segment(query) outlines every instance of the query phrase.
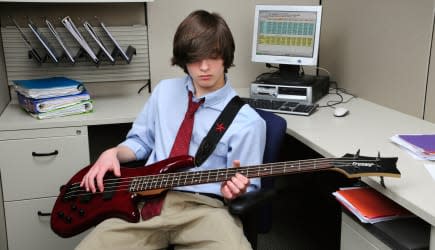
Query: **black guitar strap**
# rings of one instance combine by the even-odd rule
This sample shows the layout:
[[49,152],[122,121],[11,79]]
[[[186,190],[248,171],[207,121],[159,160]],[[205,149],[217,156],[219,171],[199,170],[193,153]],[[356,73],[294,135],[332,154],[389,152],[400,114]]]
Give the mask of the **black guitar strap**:
[[243,100],[238,96],[235,96],[227,105],[221,113],[214,123],[206,136],[202,141],[195,156],[194,162],[196,166],[199,166],[209,157],[216,147],[219,141],[230,125],[234,119],[241,107],[245,104]]

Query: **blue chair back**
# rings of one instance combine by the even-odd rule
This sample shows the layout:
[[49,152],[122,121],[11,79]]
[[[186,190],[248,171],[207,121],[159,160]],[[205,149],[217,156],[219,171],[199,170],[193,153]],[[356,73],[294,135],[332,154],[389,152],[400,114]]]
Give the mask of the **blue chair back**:
[[[280,160],[280,156],[281,148],[285,138],[287,126],[286,120],[280,116],[277,115],[271,112],[257,109],[257,113],[265,120],[266,124],[266,142],[265,149],[263,157],[263,163],[271,163],[276,162]],[[258,229],[259,233],[265,233],[269,231],[271,227],[272,221],[272,204],[270,203],[265,205],[260,209],[260,213]],[[274,177],[266,177],[261,180],[262,189],[270,189],[274,188]]]

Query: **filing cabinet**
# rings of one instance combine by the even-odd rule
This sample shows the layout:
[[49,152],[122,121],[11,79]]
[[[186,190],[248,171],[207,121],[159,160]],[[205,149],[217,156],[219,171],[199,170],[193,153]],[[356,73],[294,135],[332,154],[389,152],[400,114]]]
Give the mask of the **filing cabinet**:
[[86,126],[81,127],[71,127],[12,131],[0,133],[0,155],[1,161],[0,166],[2,197],[3,212],[0,221],[4,221],[4,231],[3,238],[7,238],[7,243],[0,243],[0,249],[19,250],[26,250],[73,249],[85,233],[74,237],[65,239],[58,236],[51,231],[50,224],[50,213],[59,191],[60,186],[65,183],[80,169],[89,164],[89,146]]

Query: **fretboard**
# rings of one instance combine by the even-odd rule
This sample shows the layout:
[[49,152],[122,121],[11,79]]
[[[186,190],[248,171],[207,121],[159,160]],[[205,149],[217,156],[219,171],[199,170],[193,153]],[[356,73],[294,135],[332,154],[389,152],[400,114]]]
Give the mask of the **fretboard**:
[[138,192],[157,189],[167,189],[175,187],[202,184],[206,183],[221,182],[227,180],[237,173],[239,173],[249,178],[254,178],[272,176],[284,175],[292,173],[307,172],[332,168],[331,159],[325,158],[320,159],[291,161],[266,164],[234,168],[217,169],[201,171],[178,172],[143,176],[137,176],[131,181],[129,189],[130,192]]

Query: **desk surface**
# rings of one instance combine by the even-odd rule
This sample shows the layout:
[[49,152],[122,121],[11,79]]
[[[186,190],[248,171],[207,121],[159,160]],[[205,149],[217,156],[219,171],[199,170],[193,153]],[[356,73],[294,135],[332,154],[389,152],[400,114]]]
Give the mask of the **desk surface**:
[[11,101],[0,117],[0,131],[31,129],[37,129],[59,127],[84,126],[92,125],[122,123],[132,122],[143,107],[149,95],[148,93],[142,93],[140,94],[124,96],[126,95],[114,95],[108,96],[92,97],[94,107],[94,111],[91,113],[50,119],[38,120],[32,117],[23,110],[20,107],[17,103]]
[[[402,172],[402,178],[385,178],[386,189],[379,185],[379,177],[369,177],[362,179],[367,183],[387,196],[414,213],[435,227],[435,201],[432,197],[435,190],[435,182],[422,164],[430,162],[416,160],[390,141],[391,136],[402,133],[435,133],[435,124],[422,120],[358,98],[347,103],[341,105],[351,110],[347,116],[339,118],[334,117],[332,108],[321,108],[310,116],[281,115],[287,120],[287,132],[325,157],[340,157],[346,153],[354,153],[360,148],[361,155],[376,156],[379,151],[384,157],[395,156],[399,157],[397,168]],[[0,133],[12,130],[49,128],[132,122],[140,111],[149,95],[147,92],[139,95],[127,96],[107,96],[94,98],[95,109],[93,113],[89,114],[43,120],[37,120],[22,111],[17,104],[11,102],[0,117]],[[334,96],[327,96],[320,101],[321,106]],[[246,96],[248,90],[240,88],[239,93]]]
[[[287,121],[288,133],[296,138],[325,157],[340,157],[347,153],[355,153],[359,148],[361,151],[360,155],[375,156],[380,152],[382,157],[399,157],[397,166],[401,174],[401,178],[384,177],[386,189],[379,184],[380,177],[364,177],[363,181],[414,213],[435,227],[435,201],[432,197],[435,190],[435,182],[423,165],[431,161],[416,160],[390,141],[390,137],[396,134],[407,133],[435,133],[435,124],[396,111],[361,99],[357,98],[345,104],[339,105],[349,109],[350,113],[346,117],[333,117],[333,108],[322,108],[308,117],[282,115]],[[323,106],[333,96],[327,96],[318,103]]]

